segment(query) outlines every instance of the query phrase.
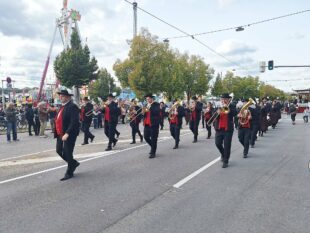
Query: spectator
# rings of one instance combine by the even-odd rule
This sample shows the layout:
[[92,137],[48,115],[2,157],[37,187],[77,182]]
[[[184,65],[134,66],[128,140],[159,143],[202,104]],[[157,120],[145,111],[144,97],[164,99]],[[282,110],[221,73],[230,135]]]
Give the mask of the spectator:
[[34,126],[35,136],[39,136],[40,129],[40,125],[39,116],[38,107],[37,107],[35,108],[34,109],[34,116],[35,122]]
[[13,137],[13,141],[19,141],[17,138],[17,128],[16,126],[17,118],[16,116],[18,112],[17,111],[15,107],[14,108],[14,103],[9,103],[8,107],[5,111],[6,118],[7,122],[7,140],[10,144],[11,140],[11,132],[12,130]]
[[33,135],[31,131],[31,128],[32,126],[34,131],[35,129],[34,124],[35,126],[34,119],[34,112],[31,104],[29,104],[26,110],[26,119],[28,123],[28,128],[29,136],[32,136]]
[[39,136],[42,137],[48,137],[45,134],[45,130],[47,125],[48,113],[47,106],[45,102],[40,102],[38,105],[38,109],[40,125],[40,132]]
[[310,113],[309,108],[310,107],[306,107],[303,113],[304,115],[303,114],[303,119],[305,123],[308,123]]
[[50,122],[52,133],[54,133],[55,127],[55,120],[57,112],[57,109],[52,103],[48,111],[48,113],[50,121]]

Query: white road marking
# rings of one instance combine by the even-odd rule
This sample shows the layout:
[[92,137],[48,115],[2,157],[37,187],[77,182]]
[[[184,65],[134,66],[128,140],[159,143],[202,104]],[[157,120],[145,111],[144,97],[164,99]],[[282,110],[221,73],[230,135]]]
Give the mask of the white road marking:
[[183,179],[177,183],[172,186],[175,188],[179,188],[192,179],[210,167],[215,164],[219,161],[220,161],[221,158],[219,157],[215,159],[199,169]]
[[[15,181],[30,177],[40,174],[46,173],[52,171],[57,170],[61,168],[67,167],[67,165],[63,165],[61,166],[60,166],[44,170],[38,172],[32,173],[25,175],[9,179],[1,181],[0,180],[0,185],[3,184],[9,183]],[[90,158],[80,161],[78,162],[82,163],[97,159],[111,155],[118,153],[127,151],[135,149],[146,146],[148,146],[148,144],[143,144],[141,145],[140,145],[128,148],[121,150],[113,150],[115,151],[104,152],[100,153],[100,155]],[[172,139],[171,135],[170,137],[163,137],[158,140],[158,142],[160,142]],[[190,134],[192,133],[186,133],[181,135],[179,136],[185,136]]]

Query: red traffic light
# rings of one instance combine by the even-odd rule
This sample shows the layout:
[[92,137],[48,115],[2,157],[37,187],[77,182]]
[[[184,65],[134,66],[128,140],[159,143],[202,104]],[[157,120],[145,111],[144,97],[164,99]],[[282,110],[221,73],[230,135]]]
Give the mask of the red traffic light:
[[11,83],[12,81],[13,80],[9,77],[6,78],[7,83]]

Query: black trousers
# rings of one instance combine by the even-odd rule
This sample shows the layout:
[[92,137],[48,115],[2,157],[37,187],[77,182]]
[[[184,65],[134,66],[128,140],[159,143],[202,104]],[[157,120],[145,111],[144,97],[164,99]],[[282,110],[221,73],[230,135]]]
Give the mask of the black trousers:
[[35,131],[35,126],[33,118],[32,120],[27,120],[28,124],[28,129],[29,135],[32,135],[31,128],[32,126],[34,131]]
[[66,141],[62,141],[61,137],[57,137],[56,151],[59,156],[65,161],[66,161],[68,165],[67,169],[66,174],[71,175],[73,174],[73,169],[77,163],[77,162],[73,157],[73,152],[76,140],[76,137],[70,139]]
[[174,139],[175,141],[175,145],[179,146],[177,145],[179,145],[180,137],[180,132],[181,126],[176,124],[170,124],[170,131],[171,135]]
[[220,152],[224,163],[228,163],[230,157],[231,149],[231,145],[233,133],[233,131],[217,130],[215,136],[215,142],[216,146]]
[[197,140],[198,136],[198,132],[199,120],[193,121],[195,120],[191,120],[190,123],[190,130],[193,132],[194,136],[194,140]]
[[130,123],[130,124],[132,131],[132,138],[133,142],[135,142],[136,136],[137,132],[138,134],[140,137],[141,139],[142,137],[142,135],[139,129],[139,123],[137,123],[133,121],[133,122]]
[[210,125],[209,127],[206,123],[206,129],[208,133],[208,136],[206,137],[210,138],[211,136],[211,130],[212,126]]
[[291,114],[291,119],[294,123],[295,122],[296,114]]
[[111,148],[112,147],[112,143],[114,143],[118,140],[115,139],[116,127],[117,124],[110,123],[107,121],[105,121],[104,128],[105,135],[107,136],[109,140],[108,147],[109,148]]
[[239,128],[238,133],[238,137],[241,144],[243,145],[244,149],[243,154],[246,155],[248,154],[250,141],[251,129],[249,128]]
[[84,139],[84,143],[88,143],[88,139],[93,139],[94,137],[94,135],[92,133],[91,134],[89,130],[91,125],[91,121],[84,121],[83,123]]
[[257,134],[259,130],[259,125],[255,124],[253,124],[251,129],[250,140],[250,145],[253,146],[255,145],[255,141],[257,140]]
[[151,146],[151,153],[155,154],[157,149],[157,143],[159,131],[159,126],[145,126],[144,129],[144,138],[147,143]]
[[39,118],[35,118],[34,131],[36,136],[37,135],[38,137],[40,130],[40,123]]
[[205,126],[205,120],[204,116],[202,116],[202,120],[201,118],[203,129]]
[[160,119],[160,124],[162,130],[164,126],[164,116],[161,116]]

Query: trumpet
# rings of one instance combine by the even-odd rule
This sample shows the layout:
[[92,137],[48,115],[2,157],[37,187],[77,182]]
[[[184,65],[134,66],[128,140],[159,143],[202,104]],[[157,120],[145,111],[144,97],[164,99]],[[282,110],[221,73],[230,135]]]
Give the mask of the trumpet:
[[[230,95],[231,97],[232,95],[232,97],[229,101],[227,105],[228,106],[224,106],[220,108],[219,107],[220,112],[222,112],[226,114],[228,114],[230,111],[229,107],[233,100],[233,95],[234,96],[232,92]],[[207,125],[210,126],[212,125],[215,120],[219,117],[219,112],[217,111],[215,111],[209,120],[208,119]]]
[[108,99],[107,101],[106,101],[102,103],[102,107],[105,108],[111,103]]

